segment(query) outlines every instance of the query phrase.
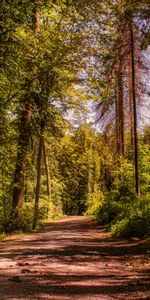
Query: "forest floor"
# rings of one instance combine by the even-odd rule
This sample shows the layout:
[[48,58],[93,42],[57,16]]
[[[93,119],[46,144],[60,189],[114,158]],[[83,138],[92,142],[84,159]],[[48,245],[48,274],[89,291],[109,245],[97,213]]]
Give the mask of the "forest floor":
[[25,300],[50,299],[57,300],[90,299],[92,300],[97,299],[101,300],[120,299],[126,300],[133,299],[150,299],[150,239],[144,239],[140,240],[136,239],[127,240],[123,240],[112,238],[106,231],[105,227],[97,225],[87,217],[67,217],[63,219],[49,224],[41,232],[11,236],[0,242],[0,300]]

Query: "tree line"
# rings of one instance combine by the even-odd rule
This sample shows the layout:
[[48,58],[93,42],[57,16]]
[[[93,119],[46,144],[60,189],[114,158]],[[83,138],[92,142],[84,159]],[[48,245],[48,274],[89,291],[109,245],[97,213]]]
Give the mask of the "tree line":
[[[116,204],[114,217],[118,217],[118,208],[123,188],[125,197],[122,210],[126,210],[124,203],[129,203],[133,199],[148,198],[149,188],[148,164],[149,144],[149,127],[142,128],[142,132],[138,133],[138,124],[140,107],[144,107],[143,94],[148,98],[149,92],[142,82],[143,72],[148,72],[143,53],[148,53],[149,41],[149,1],[90,1],[86,0],[78,1],[45,1],[39,0],[31,1],[17,1],[13,3],[3,0],[1,7],[1,87],[0,128],[1,140],[0,145],[1,167],[0,217],[1,231],[7,231],[19,228],[36,228],[42,218],[62,214],[79,214],[88,213],[97,214],[103,219],[105,214],[113,214],[111,202]],[[96,118],[101,130],[97,131],[89,121],[87,112],[91,104],[95,112]],[[76,121],[65,117],[69,110],[74,117]],[[106,212],[102,213],[106,205]]]

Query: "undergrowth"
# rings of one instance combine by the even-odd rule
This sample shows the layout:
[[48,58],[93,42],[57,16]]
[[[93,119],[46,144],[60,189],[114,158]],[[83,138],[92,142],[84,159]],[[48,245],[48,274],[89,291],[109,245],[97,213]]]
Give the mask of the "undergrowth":
[[127,203],[111,201],[106,199],[98,205],[91,208],[91,211],[89,211],[89,215],[91,215],[95,218],[96,222],[100,225],[108,224],[108,229],[114,236],[121,237],[127,237],[125,238],[134,237],[144,237],[150,235],[150,201],[142,198],[138,201],[135,199],[133,203]]
[[145,152],[140,152],[140,176],[141,192],[142,196],[137,200],[134,189],[134,169],[133,164],[130,160],[124,159],[120,159],[120,167],[116,168],[112,174],[113,180],[113,184],[110,191],[105,193],[102,201],[98,201],[89,208],[87,212],[89,215],[94,217],[99,225],[108,224],[108,230],[114,235],[118,237],[141,237],[150,236],[150,189],[149,191],[150,182],[149,169],[150,171],[149,159],[145,156]]

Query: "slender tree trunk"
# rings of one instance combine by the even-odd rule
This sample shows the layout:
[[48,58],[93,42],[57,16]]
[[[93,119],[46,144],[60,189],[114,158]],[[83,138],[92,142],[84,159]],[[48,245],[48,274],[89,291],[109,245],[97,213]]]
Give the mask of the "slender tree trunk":
[[[132,76],[133,71],[132,68],[132,56],[131,37],[131,32],[130,33],[130,37],[129,54],[127,66],[128,72],[128,91],[129,99],[130,117],[130,129],[131,145],[134,150],[134,121],[133,102],[133,96],[132,81],[133,83]],[[137,37],[138,36],[134,37],[134,59],[136,55],[136,59],[137,61],[136,66],[134,61],[134,70],[135,74],[134,77],[134,81],[137,83],[134,86],[136,98],[136,102],[139,106],[140,104],[140,99],[139,80],[140,76],[139,73],[139,69],[140,53],[138,47],[138,39]],[[131,28],[129,29],[131,30]]]
[[90,147],[88,151],[87,164],[87,192],[88,198],[89,196],[92,192],[92,188],[91,183],[92,179],[91,176],[91,169],[90,164],[91,166],[90,159],[91,161],[90,156]]
[[20,124],[20,132],[18,142],[18,149],[16,165],[15,171],[14,182],[13,192],[12,205],[13,209],[20,208],[21,208],[23,200],[24,181],[24,177],[26,164],[26,160],[29,142],[29,136],[31,117],[32,113],[31,112],[31,106],[29,102],[26,102],[24,111],[22,113]]
[[[93,185],[92,192],[94,193],[95,192],[96,182],[97,173],[96,170],[97,172],[96,167],[96,162],[97,161],[93,160]],[[94,160],[94,157],[93,158]]]
[[118,58],[118,67],[116,76],[117,80],[116,91],[116,134],[117,148],[117,152],[118,156],[124,156],[125,152],[125,148],[124,133],[124,112],[123,93],[123,84],[122,65],[122,59],[120,58]]
[[28,194],[28,184],[27,186],[28,178],[28,169],[26,164],[25,174],[24,187],[24,202],[27,202]]
[[124,155],[125,154],[124,139],[124,113],[123,96],[123,86],[122,69],[122,60],[121,58],[119,62],[119,66],[118,83],[118,97],[119,103],[118,101],[119,109],[119,123],[120,145],[120,155]]
[[92,189],[92,193],[96,192],[95,191],[96,186],[97,182],[97,166],[95,156],[95,145],[96,144],[92,143],[92,158],[93,172],[93,178]]
[[119,156],[120,150],[120,142],[119,127],[119,115],[118,100],[118,92],[117,87],[116,85],[116,90],[115,101],[116,99],[115,104],[115,113],[116,117],[115,115],[116,123],[116,148],[117,156]]
[[33,11],[34,17],[33,26],[33,30],[34,32],[38,32],[39,31],[40,23],[40,13],[39,6],[41,2],[41,0],[34,0],[34,7]]
[[32,163],[34,167],[35,164],[36,157],[37,149],[37,142],[36,141],[32,141],[32,152],[33,150],[32,157]]
[[41,135],[39,139],[38,153],[37,160],[37,178],[36,182],[35,197],[34,213],[33,222],[33,229],[35,229],[37,224],[39,212],[39,201],[40,189],[41,173],[41,166],[42,156],[43,140],[43,136]]
[[131,67],[132,71],[131,75],[132,83],[132,95],[133,107],[134,125],[134,152],[135,170],[135,189],[137,197],[139,197],[140,193],[139,184],[139,180],[138,163],[138,149],[137,132],[137,113],[136,96],[135,78],[135,63],[134,58],[135,60],[134,42],[134,34],[133,32],[132,19],[129,25],[130,33],[130,37],[131,55]]
[[44,159],[45,167],[47,182],[47,194],[49,197],[50,199],[51,195],[51,181],[49,169],[48,162],[48,157],[46,149],[45,141],[43,137],[43,149]]
[[[128,89],[129,101],[129,105],[130,113],[129,111],[130,119],[130,133],[131,145],[133,149],[134,147],[134,125],[133,110],[133,106],[132,91],[132,81],[131,74],[132,76],[131,62],[129,61],[128,66]],[[130,52],[130,57],[129,59],[131,58],[131,54]]]

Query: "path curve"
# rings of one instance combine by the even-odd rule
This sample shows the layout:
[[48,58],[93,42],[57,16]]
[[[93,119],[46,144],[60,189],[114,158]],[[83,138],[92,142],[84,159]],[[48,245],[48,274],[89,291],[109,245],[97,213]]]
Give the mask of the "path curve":
[[67,217],[59,221],[48,224],[44,230],[39,233],[34,233],[9,237],[0,243],[0,300],[39,300],[46,299],[61,300],[88,299],[92,300],[97,299],[101,300],[120,299],[126,300],[137,299],[150,299],[150,244],[149,240],[118,240],[113,238],[108,234],[103,226],[96,226],[88,217]]

